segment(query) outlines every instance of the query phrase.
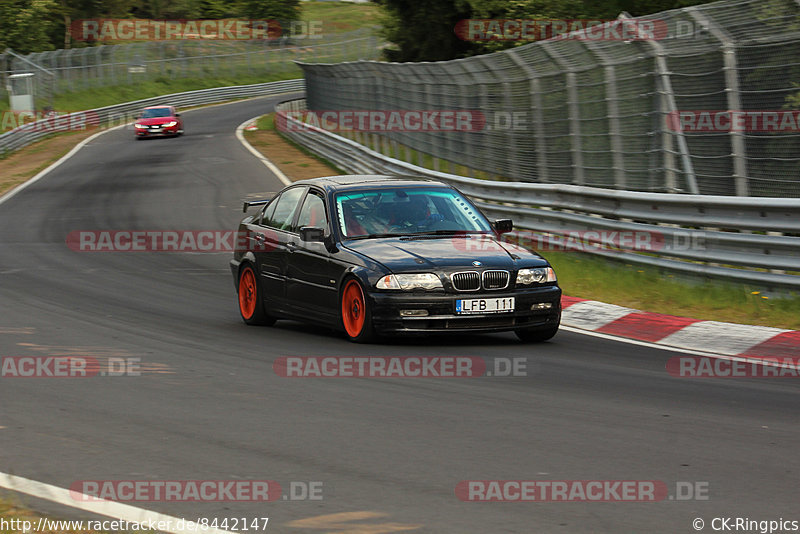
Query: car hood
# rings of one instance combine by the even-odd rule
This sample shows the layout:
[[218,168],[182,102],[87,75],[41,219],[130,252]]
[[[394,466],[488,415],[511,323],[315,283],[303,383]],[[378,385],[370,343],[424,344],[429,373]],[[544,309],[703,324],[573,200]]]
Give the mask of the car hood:
[[144,125],[157,125],[175,121],[177,122],[177,118],[173,117],[155,117],[151,118],[141,119],[136,120],[136,123]]
[[[408,239],[394,238],[383,238],[351,240],[345,242],[344,246],[377,262],[381,263],[393,272],[412,271],[419,271],[423,269],[448,270],[459,268],[473,269],[478,266],[482,269],[493,268],[512,270],[521,267],[547,266],[547,261],[537,254],[512,244],[499,241],[492,236],[479,235],[467,236],[440,236]],[[473,265],[474,261],[480,261],[480,266]]]

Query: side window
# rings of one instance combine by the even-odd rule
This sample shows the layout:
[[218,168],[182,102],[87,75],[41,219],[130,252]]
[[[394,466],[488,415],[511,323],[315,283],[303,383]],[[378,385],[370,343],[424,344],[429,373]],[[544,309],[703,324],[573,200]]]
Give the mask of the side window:
[[278,198],[275,198],[266,206],[260,219],[259,224],[264,226],[268,225],[268,222],[273,215],[277,205]]
[[327,229],[327,220],[324,201],[320,194],[311,190],[306,197],[300,212],[297,223],[297,229],[304,227],[315,227]]
[[305,187],[296,187],[286,191],[278,198],[273,212],[268,217],[265,212],[264,225],[274,228],[284,230],[289,230],[301,197],[305,191]]

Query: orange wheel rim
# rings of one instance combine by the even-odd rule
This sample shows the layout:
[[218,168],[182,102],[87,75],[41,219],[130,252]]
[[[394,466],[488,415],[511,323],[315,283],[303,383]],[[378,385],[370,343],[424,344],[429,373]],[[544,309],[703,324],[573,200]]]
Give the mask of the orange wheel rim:
[[250,319],[255,312],[257,299],[256,280],[252,269],[248,267],[242,273],[239,284],[239,293],[238,291],[240,309],[242,316],[246,319]]
[[346,284],[343,294],[342,303],[342,317],[345,330],[350,337],[357,337],[362,331],[365,320],[365,305],[363,292],[359,284],[356,281],[352,280]]

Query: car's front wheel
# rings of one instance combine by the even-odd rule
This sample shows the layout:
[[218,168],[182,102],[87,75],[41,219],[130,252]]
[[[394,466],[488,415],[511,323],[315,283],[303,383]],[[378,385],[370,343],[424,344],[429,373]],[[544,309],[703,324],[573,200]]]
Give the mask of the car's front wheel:
[[245,323],[249,325],[273,325],[276,320],[265,313],[263,303],[263,299],[257,277],[253,267],[249,265],[242,266],[239,276],[238,295],[239,308],[241,316]]
[[344,331],[349,340],[358,343],[366,343],[374,340],[375,336],[373,330],[371,312],[364,290],[360,282],[353,277],[345,282],[341,297],[341,318]]

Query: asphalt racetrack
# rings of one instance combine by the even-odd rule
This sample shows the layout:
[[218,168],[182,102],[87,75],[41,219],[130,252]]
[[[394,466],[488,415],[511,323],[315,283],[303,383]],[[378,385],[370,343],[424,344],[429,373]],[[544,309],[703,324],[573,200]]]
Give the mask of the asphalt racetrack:
[[[192,111],[185,114],[186,134],[180,138],[136,141],[127,127],[97,137],[65,163],[0,206],[0,356],[91,356],[98,359],[129,358],[140,363],[141,376],[97,376],[90,378],[0,378],[0,471],[65,488],[84,480],[274,480],[288,493],[291,483],[321,482],[321,499],[262,502],[139,502],[132,505],[181,518],[270,518],[266,532],[572,533],[695,532],[691,521],[701,518],[710,532],[713,518],[740,517],[755,520],[800,520],[797,489],[800,472],[800,396],[796,379],[682,379],[665,372],[666,361],[678,353],[563,331],[548,343],[523,345],[511,334],[396,340],[377,345],[353,345],[335,333],[293,322],[280,322],[274,327],[247,327],[240,319],[226,253],[78,252],[65,244],[69,232],[92,230],[235,230],[244,198],[281,189],[283,185],[235,139],[234,128],[247,119],[271,111],[279,96]],[[461,379],[283,378],[275,373],[272,363],[281,356],[476,356],[492,364],[495,358],[525,358],[528,376]],[[618,480],[662,482],[670,494],[657,502],[461,502],[454,491],[459,482],[471,480]],[[19,497],[53,516],[90,517],[82,511]]]

